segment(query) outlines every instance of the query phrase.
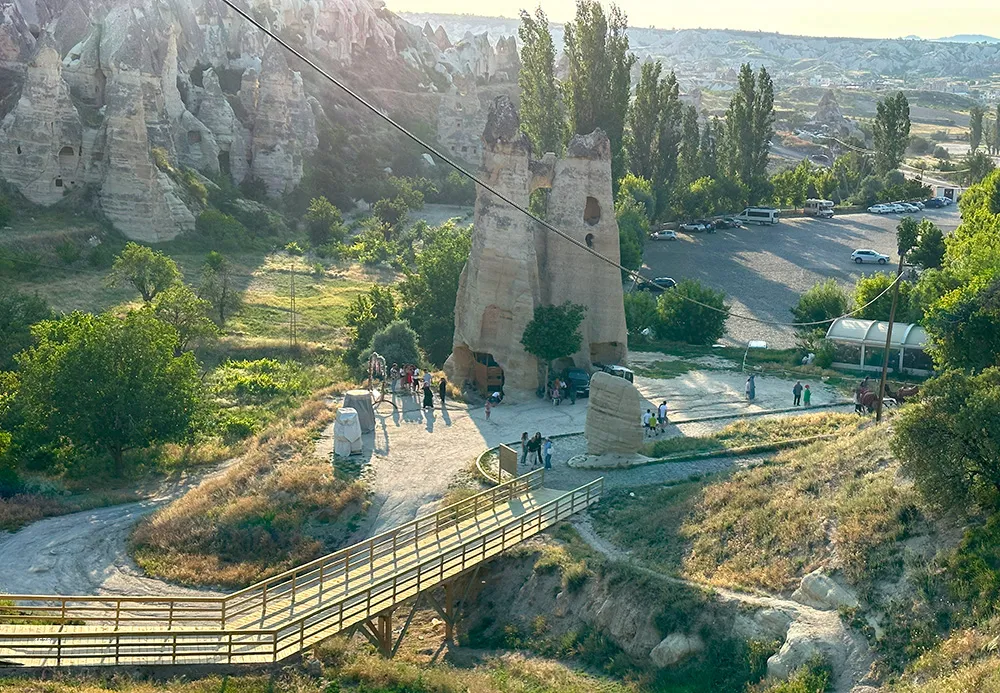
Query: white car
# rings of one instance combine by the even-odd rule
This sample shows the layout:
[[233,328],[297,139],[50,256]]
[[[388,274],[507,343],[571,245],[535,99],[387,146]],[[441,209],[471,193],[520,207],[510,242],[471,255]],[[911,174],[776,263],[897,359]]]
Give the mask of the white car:
[[906,208],[902,205],[897,203],[889,203],[885,205],[890,209],[890,212],[895,213],[902,213],[906,212]]
[[655,231],[649,234],[649,239],[653,241],[657,241],[664,240],[671,241],[679,239],[676,232],[672,230],[664,230],[662,231]]
[[889,261],[889,257],[876,251],[869,249],[856,249],[851,256],[855,263],[860,264],[867,262],[871,262],[884,265]]
[[880,203],[868,207],[867,212],[875,214],[883,214],[888,213],[892,210],[886,205]]
[[903,208],[904,213],[911,213],[918,212],[919,208],[914,205],[907,202],[895,202],[894,205],[899,206]]

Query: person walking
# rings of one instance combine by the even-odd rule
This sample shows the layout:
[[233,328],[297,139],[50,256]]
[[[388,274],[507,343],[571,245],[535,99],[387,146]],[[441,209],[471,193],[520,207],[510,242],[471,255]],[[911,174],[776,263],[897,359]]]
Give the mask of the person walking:
[[534,469],[541,467],[543,463],[541,450],[542,446],[542,438],[540,432],[536,432],[530,442],[531,450],[533,456],[531,468]]
[[424,373],[423,380],[425,386],[431,387],[432,383],[432,378],[431,373],[428,371]]
[[397,364],[393,363],[390,370],[391,390],[394,395],[397,389],[398,383],[400,376],[400,370]]
[[570,401],[570,405],[575,405],[576,400],[577,396],[577,392],[576,385],[572,381],[568,381],[567,384],[568,394]]
[[551,469],[551,461],[553,444],[550,438],[546,437],[543,444],[543,449],[542,449],[544,461],[544,469]]
[[800,406],[801,398],[803,387],[800,381],[797,381],[792,389],[793,399],[793,406]]
[[522,433],[521,440],[521,466],[526,465],[527,461],[528,453],[528,447],[529,439],[528,434],[526,431]]
[[642,416],[642,424],[644,431],[644,435],[652,431],[651,424],[652,418],[651,410],[647,409],[645,413]]
[[438,388],[439,390],[439,396],[441,403],[442,409],[446,409],[446,403],[447,381],[443,375],[439,382]]
[[810,387],[807,383],[804,387],[802,395],[803,399],[803,404],[806,408],[810,406],[811,396],[811,392]]
[[667,405],[665,401],[662,401],[658,408],[658,421],[660,426],[663,427],[667,424]]
[[422,387],[423,395],[423,401],[422,408],[426,409],[429,408],[433,409],[433,394],[430,385],[425,383]]
[[753,401],[755,398],[755,375],[750,375],[747,380],[745,390],[748,401]]
[[490,399],[487,399],[485,403],[485,415],[486,421],[490,421],[490,417],[492,408],[492,403]]

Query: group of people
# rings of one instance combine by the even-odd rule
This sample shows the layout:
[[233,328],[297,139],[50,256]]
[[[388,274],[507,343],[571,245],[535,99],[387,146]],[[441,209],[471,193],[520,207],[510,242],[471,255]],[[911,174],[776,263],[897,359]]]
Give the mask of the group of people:
[[[418,366],[406,364],[401,368],[394,362],[389,371],[392,394],[399,392],[416,396],[419,391],[423,393],[422,408],[433,408],[432,374],[428,371],[421,372]],[[447,381],[443,375],[438,382],[439,398],[443,409],[446,403]]]
[[646,435],[654,436],[665,430],[666,424],[668,423],[667,414],[667,405],[665,401],[662,401],[655,414],[649,408],[642,416],[642,426]]
[[521,437],[521,455],[520,464],[527,467],[530,459],[530,469],[533,470],[541,466],[547,469],[551,469],[551,461],[553,445],[549,437],[542,438],[541,433],[537,431],[531,438],[526,430]]
[[804,387],[798,380],[792,388],[793,398],[793,406],[798,406],[803,405],[807,407],[810,406],[811,398],[811,392],[810,387],[807,383]]
[[571,404],[575,404],[576,400],[576,389],[570,382],[562,380],[557,376],[550,385],[548,391],[548,395],[554,405],[559,406],[564,397],[568,396]]

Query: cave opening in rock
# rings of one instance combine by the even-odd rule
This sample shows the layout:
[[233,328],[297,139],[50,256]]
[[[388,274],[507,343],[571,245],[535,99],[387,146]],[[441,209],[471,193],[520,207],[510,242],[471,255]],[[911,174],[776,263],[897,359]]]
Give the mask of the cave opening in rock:
[[594,234],[592,233],[588,233],[585,238],[586,245],[590,248],[593,248],[594,242]]
[[200,131],[192,130],[187,132],[187,138],[188,144],[199,144],[202,140],[202,136]]
[[230,155],[229,151],[220,151],[218,155],[218,160],[220,172],[227,176],[231,176]]
[[587,224],[592,226],[598,224],[601,218],[601,208],[596,198],[588,196],[586,202],[584,213],[584,220]]
[[60,166],[64,168],[72,168],[75,164],[75,160],[77,155],[75,149],[71,146],[65,146],[60,149],[58,157]]

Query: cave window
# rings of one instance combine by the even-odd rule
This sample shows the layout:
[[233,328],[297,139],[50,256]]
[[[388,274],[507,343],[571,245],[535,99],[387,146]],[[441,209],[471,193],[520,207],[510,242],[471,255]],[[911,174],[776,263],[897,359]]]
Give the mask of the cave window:
[[74,160],[77,154],[73,147],[69,146],[64,146],[59,152],[59,162],[62,167],[72,168],[76,163]]
[[594,240],[594,234],[592,233],[588,233],[585,238],[585,241],[588,248],[593,248]]
[[462,146],[461,150],[463,153],[467,152],[468,148],[467,146]]
[[202,136],[200,131],[193,130],[187,132],[187,140],[189,144],[199,144],[202,140]]
[[601,218],[601,208],[596,198],[588,196],[586,202],[584,213],[584,220],[587,224],[592,226],[598,224]]
[[59,188],[63,187],[63,179],[61,178],[56,178],[55,181],[55,187]]
[[18,155],[19,153],[19,156],[22,152],[22,150],[19,144],[16,149]]
[[227,151],[219,151],[218,158],[220,172],[228,176],[231,176],[230,159],[230,153]]

